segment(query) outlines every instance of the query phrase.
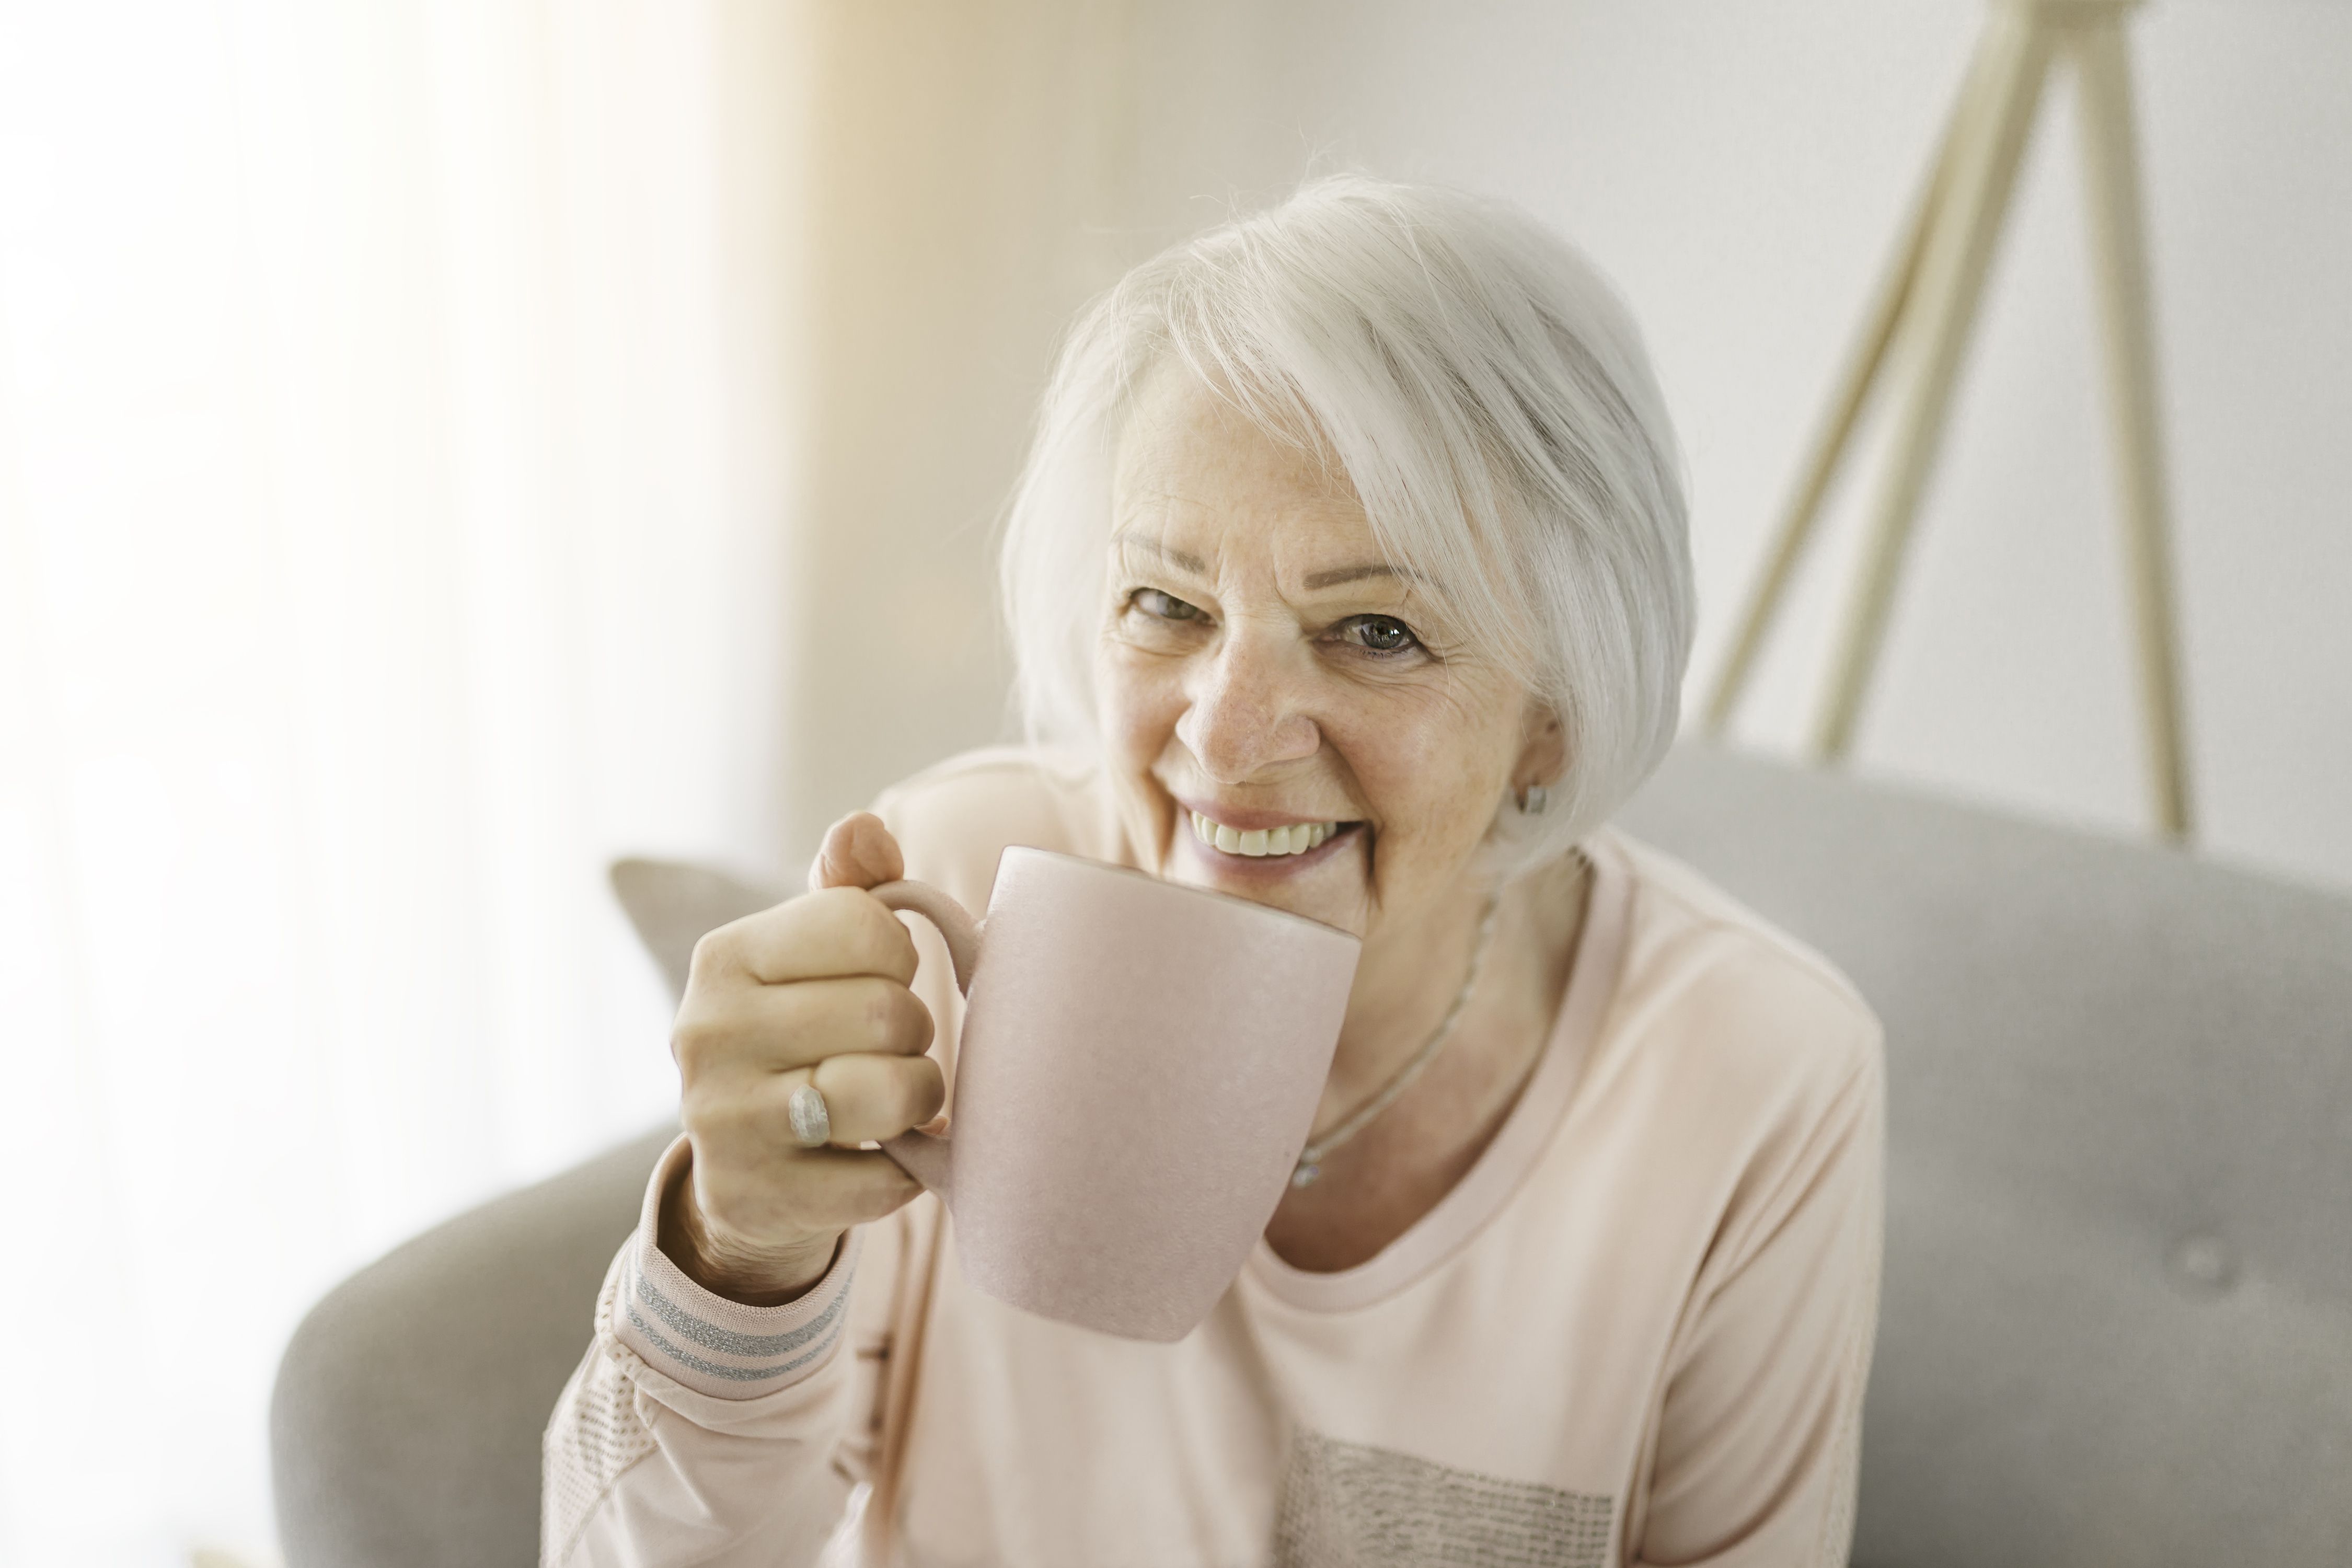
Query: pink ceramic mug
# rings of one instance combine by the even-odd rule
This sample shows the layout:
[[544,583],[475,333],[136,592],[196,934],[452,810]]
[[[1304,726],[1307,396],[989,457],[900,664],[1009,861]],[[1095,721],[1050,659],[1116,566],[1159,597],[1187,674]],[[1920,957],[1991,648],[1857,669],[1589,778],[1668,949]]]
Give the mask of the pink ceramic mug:
[[1198,1325],[1234,1278],[1279,1202],[1307,1135],[1338,1037],[1360,947],[1354,936],[1286,911],[1076,858],[1017,846],[1003,852],[983,928],[949,896],[921,882],[898,881],[871,889],[888,907],[922,913],[941,930],[968,1004],[957,1056],[950,1135],[903,1134],[882,1147],[949,1205],[964,1275],[993,1297],[1046,1317],[1129,1338],[1174,1342]]

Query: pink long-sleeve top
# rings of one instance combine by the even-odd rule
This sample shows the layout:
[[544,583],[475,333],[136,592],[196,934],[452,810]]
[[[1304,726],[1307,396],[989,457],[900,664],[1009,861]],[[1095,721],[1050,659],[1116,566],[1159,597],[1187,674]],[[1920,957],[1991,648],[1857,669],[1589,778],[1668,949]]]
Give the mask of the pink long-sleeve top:
[[[1544,1053],[1496,1138],[1449,1195],[1370,1262],[1334,1274],[1301,1271],[1262,1243],[1204,1325],[1175,1345],[1128,1342],[1032,1317],[977,1292],[960,1277],[948,1216],[929,1195],[850,1237],[820,1284],[788,1306],[750,1309],[698,1288],[656,1246],[660,1197],[691,1157],[681,1139],[651,1177],[639,1229],[616,1256],[595,1310],[594,1338],[545,1434],[544,1564],[765,1564],[1275,1565],[1507,1564],[1514,1568],[1843,1563],[1849,1550],[1863,1395],[1874,1330],[1882,1224],[1883,1059],[1877,1019],[1833,967],[1675,860],[1608,829],[1581,846],[1593,871],[1570,978]],[[1006,750],[961,758],[890,792],[878,805],[917,876],[982,909],[1001,848],[1014,842],[1132,864],[1102,778],[1082,763]],[[918,924],[920,994],[950,1053],[961,1008],[936,934]]]

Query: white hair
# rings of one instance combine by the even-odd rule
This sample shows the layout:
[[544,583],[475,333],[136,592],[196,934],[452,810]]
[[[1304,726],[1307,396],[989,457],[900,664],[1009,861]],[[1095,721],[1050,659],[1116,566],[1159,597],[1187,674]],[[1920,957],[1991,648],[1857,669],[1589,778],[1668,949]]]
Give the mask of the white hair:
[[1685,503],[1673,429],[1634,323],[1607,282],[1580,252],[1512,205],[1465,193],[1341,175],[1309,182],[1279,206],[1231,222],[1141,264],[1082,313],[1063,347],[1004,524],[1001,588],[1017,668],[1016,699],[1033,742],[1097,745],[1092,671],[1106,596],[1112,445],[1139,385],[1158,365],[1181,363],[1276,438],[1319,447],[1345,472],[1390,563],[1432,585],[1475,646],[1517,676],[1561,721],[1568,760],[1542,817],[1503,812],[1504,834],[1521,863],[1566,847],[1605,819],[1647,777],[1674,739],[1695,611]]

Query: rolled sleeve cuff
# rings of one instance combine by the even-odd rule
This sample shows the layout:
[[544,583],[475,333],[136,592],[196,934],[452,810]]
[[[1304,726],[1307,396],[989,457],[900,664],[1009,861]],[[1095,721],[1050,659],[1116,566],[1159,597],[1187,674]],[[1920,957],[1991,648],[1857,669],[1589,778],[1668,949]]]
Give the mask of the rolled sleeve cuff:
[[695,1392],[723,1400],[749,1400],[792,1386],[818,1372],[840,1343],[849,1316],[848,1297],[860,1240],[855,1229],[845,1237],[825,1275],[799,1300],[763,1309],[732,1302],[698,1285],[660,1251],[656,1243],[662,1197],[672,1181],[681,1178],[690,1157],[690,1143],[681,1135],[662,1156],[647,1185],[638,1228],[625,1252],[610,1327],[616,1339],[654,1368]]

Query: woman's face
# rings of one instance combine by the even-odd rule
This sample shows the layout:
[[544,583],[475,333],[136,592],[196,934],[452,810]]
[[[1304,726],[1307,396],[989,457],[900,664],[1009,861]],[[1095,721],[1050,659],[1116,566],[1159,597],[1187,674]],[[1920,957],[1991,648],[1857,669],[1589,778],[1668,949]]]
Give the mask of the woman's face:
[[1465,641],[1431,596],[1387,565],[1353,490],[1317,458],[1265,436],[1188,374],[1155,376],[1120,434],[1114,473],[1109,594],[1096,667],[1101,719],[1125,820],[1150,868],[1168,879],[1251,898],[1372,938],[1402,931],[1464,895],[1465,870],[1510,787],[1558,771],[1558,734],[1515,679]]

